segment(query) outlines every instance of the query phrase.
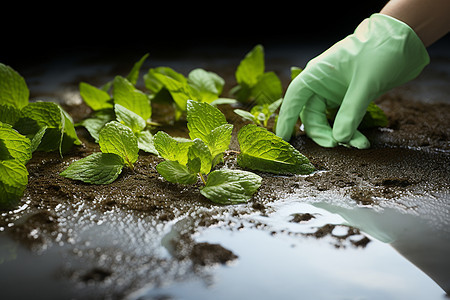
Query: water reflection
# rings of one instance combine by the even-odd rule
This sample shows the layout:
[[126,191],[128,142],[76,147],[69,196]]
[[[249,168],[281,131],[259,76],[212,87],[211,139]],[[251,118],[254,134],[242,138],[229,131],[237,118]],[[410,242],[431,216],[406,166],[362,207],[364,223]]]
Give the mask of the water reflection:
[[444,203],[433,210],[431,215],[424,215],[420,213],[410,212],[395,208],[385,208],[378,210],[366,207],[359,207],[349,208],[325,202],[313,203],[313,205],[339,215],[345,219],[348,225],[358,228],[373,237],[381,241],[390,245],[411,262],[422,270],[431,278],[448,294],[450,293],[450,241],[449,212]]
[[[236,226],[230,230],[220,226],[205,228],[194,237],[196,242],[216,243],[236,254],[238,259],[230,265],[217,266],[205,271],[210,278],[206,282],[197,278],[175,282],[166,286],[144,288],[131,295],[126,299],[156,299],[164,297],[171,299],[291,299],[422,299],[445,299],[445,292],[441,289],[448,290],[449,251],[448,210],[445,210],[446,201],[441,202],[444,207],[437,207],[428,214],[391,207],[362,207],[343,199],[335,200],[311,198],[307,199],[294,197],[271,203],[272,212],[265,215],[254,215],[242,216],[238,219],[230,218]],[[166,237],[170,240],[176,239],[189,222],[180,221]],[[364,246],[354,245],[368,236],[371,240]]]

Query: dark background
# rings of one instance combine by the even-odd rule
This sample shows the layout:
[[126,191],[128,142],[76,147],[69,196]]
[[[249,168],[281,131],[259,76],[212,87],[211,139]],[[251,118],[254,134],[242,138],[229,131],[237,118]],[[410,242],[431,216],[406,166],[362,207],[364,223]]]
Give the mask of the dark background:
[[189,48],[200,48],[212,45],[226,49],[236,47],[244,47],[248,49],[259,43],[267,46],[276,44],[286,46],[321,42],[332,44],[350,34],[361,21],[372,14],[380,11],[387,1],[329,1],[300,1],[290,2],[280,1],[258,2],[206,2],[202,4],[179,2],[93,2],[57,2],[51,5],[44,2],[31,5],[22,3],[17,5],[5,4],[2,10],[0,48],[0,62],[16,67],[47,59],[55,55],[67,52],[88,51],[101,51],[109,53],[124,51],[131,49],[163,53],[181,53]]

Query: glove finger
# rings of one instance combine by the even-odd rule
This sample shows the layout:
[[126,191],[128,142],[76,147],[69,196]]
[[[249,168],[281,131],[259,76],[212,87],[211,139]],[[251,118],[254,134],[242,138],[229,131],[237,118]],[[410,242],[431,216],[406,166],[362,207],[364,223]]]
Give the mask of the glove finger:
[[350,85],[344,97],[335,119],[333,126],[333,136],[336,141],[343,144],[348,144],[353,137],[366,112],[369,103],[375,96],[371,94],[369,85],[361,82],[353,82]]
[[313,93],[304,83],[302,79],[301,74],[292,81],[287,90],[285,96],[281,105],[276,128],[276,135],[287,141],[291,138],[294,128],[294,127],[305,104],[313,95]]
[[313,96],[306,104],[300,115],[301,120],[304,126],[304,129],[307,135],[315,142],[319,145],[323,147],[328,147],[328,148],[337,146],[337,143],[332,134],[332,129],[328,121],[326,114],[326,104],[324,99],[317,96]]
[[360,131],[356,130],[355,133],[351,139],[347,144],[351,146],[360,149],[367,149],[370,147],[370,143],[369,141]]

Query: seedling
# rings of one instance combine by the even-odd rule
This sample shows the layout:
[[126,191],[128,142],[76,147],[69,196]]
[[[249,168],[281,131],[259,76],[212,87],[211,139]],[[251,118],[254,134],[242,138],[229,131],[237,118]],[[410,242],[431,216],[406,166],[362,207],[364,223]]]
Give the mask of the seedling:
[[235,75],[237,85],[231,90],[231,94],[240,102],[247,103],[254,101],[255,103],[260,105],[265,104],[270,104],[282,97],[282,87],[281,82],[277,75],[273,72],[265,72],[265,68],[264,49],[262,45],[256,45],[241,61],[237,68]]
[[128,127],[116,121],[111,121],[105,125],[99,134],[99,143],[101,152],[94,153],[86,157],[74,162],[59,175],[64,177],[93,184],[108,184],[117,179],[125,165],[133,169],[134,165],[138,158],[138,141],[132,130]]
[[259,126],[264,126],[262,127],[268,128],[268,122],[272,116],[275,116],[275,125],[276,127],[277,116],[275,113],[281,104],[282,98],[270,104],[264,104],[256,105],[251,108],[250,112],[245,110],[239,109],[235,109],[234,112],[240,116],[245,120],[251,121],[253,123]]
[[211,171],[217,164],[223,160],[223,154],[229,147],[233,126],[227,123],[224,115],[216,108],[209,104],[188,100],[187,105],[187,117],[190,140],[182,139],[176,139],[161,131],[156,134],[154,138],[155,146],[159,153],[165,160],[157,165],[157,171],[169,182],[180,184],[195,184],[199,177],[205,186],[199,192],[215,203],[226,204],[246,203],[257,190],[261,184],[262,178],[254,173],[241,170],[219,169]]

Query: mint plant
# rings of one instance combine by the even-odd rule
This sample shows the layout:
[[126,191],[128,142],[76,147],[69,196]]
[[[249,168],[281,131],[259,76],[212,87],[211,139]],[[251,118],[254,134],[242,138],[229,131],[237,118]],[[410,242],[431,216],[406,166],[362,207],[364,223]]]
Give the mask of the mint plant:
[[92,117],[83,120],[77,125],[85,127],[95,141],[99,143],[99,133],[108,122],[117,121],[129,127],[135,135],[138,141],[138,148],[149,153],[157,154],[153,144],[153,137],[150,131],[151,126],[156,125],[151,120],[152,110],[150,96],[141,91],[135,87],[139,77],[140,68],[149,54],[145,54],[139,61],[135,63],[129,74],[125,77],[118,75],[103,87],[99,88],[83,82],[79,83],[80,95],[84,101],[94,112]]
[[190,139],[176,139],[161,130],[154,137],[155,146],[159,153],[165,160],[157,165],[157,171],[169,182],[181,184],[195,184],[199,177],[205,186],[200,189],[200,193],[215,203],[224,204],[246,203],[257,190],[261,184],[262,178],[254,173],[242,170],[220,169],[211,171],[217,164],[223,160],[223,154],[229,147],[231,139],[233,126],[227,123],[224,115],[216,108],[207,103],[188,100],[187,105],[187,118]]
[[9,208],[15,206],[21,197],[28,183],[28,172],[25,164],[32,158],[33,151],[59,151],[61,157],[68,150],[73,146],[81,143],[76,134],[72,119],[58,104],[51,102],[29,102],[29,89],[24,79],[20,74],[10,67],[0,63],[0,208]]
[[273,71],[267,72],[265,70],[265,66],[264,49],[262,45],[256,45],[241,61],[236,70],[235,75],[237,84],[230,92],[239,102],[248,103],[253,101],[257,104],[270,104],[282,97],[282,87],[281,82],[277,75]]
[[116,121],[111,121],[103,127],[99,134],[99,144],[101,152],[94,153],[86,157],[74,162],[67,168],[60,173],[61,176],[75,180],[79,180],[91,184],[108,184],[113,182],[120,174],[124,166],[134,169],[134,164],[137,160],[139,150],[138,145],[138,141],[132,130],[128,127]]
[[275,129],[277,118],[276,112],[280,105],[281,105],[282,99],[280,99],[268,104],[266,103],[253,106],[250,111],[248,111],[241,109],[235,109],[234,112],[240,116],[245,120],[250,121],[254,124],[261,126],[268,129],[268,122],[272,116],[275,116],[275,124],[273,130]]

